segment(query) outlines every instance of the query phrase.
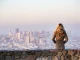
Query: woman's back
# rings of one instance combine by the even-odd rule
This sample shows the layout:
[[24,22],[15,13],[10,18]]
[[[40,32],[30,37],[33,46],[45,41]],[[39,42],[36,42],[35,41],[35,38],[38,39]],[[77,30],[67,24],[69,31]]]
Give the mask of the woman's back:
[[66,36],[66,34],[65,30],[60,30],[62,31],[57,31],[54,33],[56,36],[55,35],[56,41],[63,41]]
[[55,32],[54,33],[53,37],[52,38],[53,41],[56,45],[56,49],[65,49],[65,48],[64,44],[68,41],[68,37],[65,30],[64,29],[63,25],[61,24],[59,24]]

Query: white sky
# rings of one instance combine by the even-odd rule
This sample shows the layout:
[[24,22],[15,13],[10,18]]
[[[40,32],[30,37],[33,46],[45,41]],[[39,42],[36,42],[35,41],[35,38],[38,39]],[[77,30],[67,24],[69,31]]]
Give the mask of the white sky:
[[80,16],[79,18],[80,14],[80,1],[78,0],[0,0],[0,26],[16,25],[18,24],[22,25],[27,24],[52,24],[62,22],[62,23],[71,24],[79,24],[80,22]]

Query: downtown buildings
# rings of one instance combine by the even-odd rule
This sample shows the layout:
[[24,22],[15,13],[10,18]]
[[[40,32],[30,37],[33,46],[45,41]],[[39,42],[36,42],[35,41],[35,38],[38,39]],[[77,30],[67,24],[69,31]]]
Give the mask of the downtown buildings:
[[[8,49],[13,49],[13,50],[20,50],[20,49],[29,49],[29,50],[34,49],[35,51],[36,49],[45,49],[47,46],[46,45],[51,46],[51,45],[49,41],[52,41],[48,39],[50,38],[50,35],[48,31],[40,30],[40,31],[20,31],[19,28],[17,28],[15,29],[15,33],[11,32],[11,30],[9,31],[8,35],[4,36],[1,37],[0,41],[2,41],[2,43],[0,42],[1,44],[0,46],[2,46],[2,47],[6,47],[6,50],[8,48]],[[48,40],[48,41],[47,40]],[[48,42],[49,42],[49,43]]]

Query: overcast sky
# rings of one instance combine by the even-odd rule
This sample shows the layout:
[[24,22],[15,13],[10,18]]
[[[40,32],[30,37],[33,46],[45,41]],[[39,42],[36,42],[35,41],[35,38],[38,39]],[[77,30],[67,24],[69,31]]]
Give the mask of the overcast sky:
[[10,26],[8,25],[12,26],[17,25],[34,24],[34,25],[39,24],[39,25],[42,24],[48,24],[46,25],[50,24],[53,24],[61,22],[61,23],[68,24],[79,24],[80,22],[80,1],[78,0],[0,0],[0,26]]

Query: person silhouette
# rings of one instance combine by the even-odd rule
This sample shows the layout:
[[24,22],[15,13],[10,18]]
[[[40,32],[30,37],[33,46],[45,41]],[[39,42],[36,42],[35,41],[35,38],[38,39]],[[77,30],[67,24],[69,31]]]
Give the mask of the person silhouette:
[[68,36],[67,36],[66,32],[62,23],[59,23],[55,31],[54,32],[53,36],[52,37],[52,41],[53,41],[55,45],[55,49],[65,49],[65,44],[68,40]]

